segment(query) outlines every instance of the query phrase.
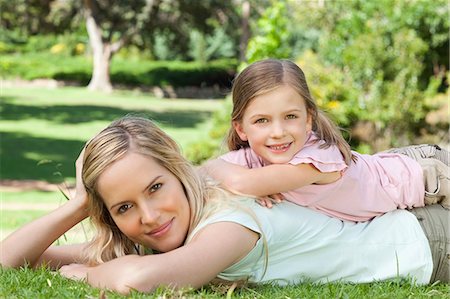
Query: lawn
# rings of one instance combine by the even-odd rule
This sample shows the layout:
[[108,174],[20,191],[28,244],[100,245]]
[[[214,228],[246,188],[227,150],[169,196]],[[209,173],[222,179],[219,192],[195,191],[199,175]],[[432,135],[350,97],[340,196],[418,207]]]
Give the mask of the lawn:
[[[1,117],[0,121],[1,147],[0,171],[1,179],[18,180],[44,180],[52,182],[73,182],[74,169],[73,163],[84,143],[88,139],[114,119],[129,113],[145,115],[153,119],[185,149],[190,143],[207,137],[208,119],[213,111],[222,107],[222,100],[178,100],[158,99],[144,94],[132,92],[118,92],[108,95],[88,91],[83,88],[44,89],[40,88],[3,88],[1,92]],[[220,298],[224,297],[245,298],[422,298],[450,298],[450,288],[448,284],[437,284],[430,286],[417,286],[404,280],[355,285],[342,283],[317,285],[310,283],[287,287],[265,286],[236,288],[209,286],[199,290],[174,291],[167,288],[161,288],[151,295],[133,293],[130,298]],[[0,298],[123,298],[117,294],[92,288],[83,283],[67,280],[46,269],[31,270],[27,269],[12,270],[0,268]],[[1,190],[0,213],[1,239],[16,228],[56,207],[66,200],[59,191],[25,191],[21,192]],[[89,222],[84,222],[82,226],[78,225],[57,242],[61,244],[83,241],[89,236]]]
[[[222,108],[222,100],[159,99],[143,93],[130,91],[117,91],[111,94],[107,94],[89,91],[85,88],[71,87],[53,89],[41,88],[3,88],[0,95],[1,111],[0,127],[1,141],[0,164],[0,180],[40,180],[52,183],[65,183],[70,186],[74,181],[74,163],[85,142],[113,120],[128,114],[142,115],[155,121],[185,149],[193,142],[207,137],[208,126],[207,122],[213,111]],[[14,229],[58,206],[65,199],[59,191],[51,192],[32,191],[28,192],[12,192],[1,188],[0,233],[1,240]],[[66,237],[61,239],[60,243],[83,241],[86,237],[78,225]]]
[[74,162],[85,142],[87,140],[113,120],[127,114],[137,114],[151,118],[179,143],[182,148],[186,148],[189,144],[202,138],[207,138],[205,126],[208,119],[213,111],[221,107],[222,100],[206,100],[160,99],[140,93],[135,93],[128,91],[114,93],[110,95],[88,91],[84,88],[62,88],[58,89],[28,88],[3,88],[0,96],[1,104],[1,112],[0,129],[2,146],[1,153],[1,179],[33,179],[51,181],[59,181],[63,178],[71,180],[74,175]]

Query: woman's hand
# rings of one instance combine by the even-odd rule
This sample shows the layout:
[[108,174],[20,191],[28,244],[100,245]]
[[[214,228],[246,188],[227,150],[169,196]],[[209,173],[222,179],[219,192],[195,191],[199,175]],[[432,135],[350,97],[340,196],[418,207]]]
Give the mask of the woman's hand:
[[87,276],[88,272],[91,267],[88,266],[83,264],[77,264],[73,263],[75,264],[71,264],[63,266],[59,269],[59,273],[63,276],[70,279],[77,280],[87,280]]
[[85,146],[79,155],[75,163],[76,171],[76,180],[75,195],[75,199],[80,201],[80,202],[87,210],[88,204],[88,196],[86,190],[86,189],[82,180],[82,172],[84,155],[85,151]]

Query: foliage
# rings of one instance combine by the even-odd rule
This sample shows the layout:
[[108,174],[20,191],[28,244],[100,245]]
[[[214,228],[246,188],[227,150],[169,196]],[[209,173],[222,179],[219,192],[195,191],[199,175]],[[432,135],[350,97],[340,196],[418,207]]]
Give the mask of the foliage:
[[[320,6],[315,3],[306,3],[302,6],[292,5],[290,10],[294,10],[295,21],[320,32],[319,45],[316,50],[323,65],[331,64],[340,69],[351,86],[347,87],[355,98],[352,102],[355,106],[349,110],[345,110],[344,114],[353,114],[354,120],[353,124],[364,122],[372,124],[371,132],[366,132],[370,137],[365,141],[370,143],[373,151],[409,143],[419,136],[419,128],[425,125],[425,118],[430,109],[423,100],[429,91],[440,87],[430,83],[433,76],[440,77],[443,83],[441,70],[436,73],[430,72],[430,66],[437,70],[448,69],[448,8],[444,1],[402,1],[386,0],[374,2],[354,0],[344,2],[340,1],[329,1]],[[442,48],[447,49],[443,54]],[[442,84],[441,90],[446,89]]]
[[220,154],[225,152],[228,150],[225,138],[230,127],[231,121],[232,102],[230,96],[228,96],[222,105],[221,109],[218,109],[213,112],[211,120],[209,124],[208,137],[205,139],[189,144],[185,153],[187,158],[193,163],[199,165],[211,157],[216,157]]
[[289,58],[290,50],[288,42],[290,32],[289,19],[287,15],[287,5],[282,1],[272,1],[271,4],[264,12],[258,20],[256,28],[253,28],[253,35],[248,44],[247,51],[247,59],[249,63],[262,59],[271,57],[282,58]]
[[[225,88],[229,88],[230,82],[234,75],[237,64],[237,60],[222,60],[212,61],[207,64],[196,62],[172,61],[152,61],[140,56],[130,58],[125,55],[116,57],[112,62],[111,71],[111,78],[113,83],[130,86],[144,86],[148,87],[159,86],[171,86],[175,87],[186,86],[196,86],[200,87],[216,85]],[[80,55],[76,56],[70,56],[68,48],[63,48],[62,52],[26,54],[8,54],[0,55],[0,69],[3,78],[20,78],[28,80],[44,78],[67,81],[84,85],[88,83],[92,72],[90,59]]]
[[222,28],[215,28],[211,35],[206,35],[196,30],[193,30],[190,35],[189,54],[191,58],[195,61],[205,63],[213,59],[224,58],[230,58],[236,56],[234,43]]

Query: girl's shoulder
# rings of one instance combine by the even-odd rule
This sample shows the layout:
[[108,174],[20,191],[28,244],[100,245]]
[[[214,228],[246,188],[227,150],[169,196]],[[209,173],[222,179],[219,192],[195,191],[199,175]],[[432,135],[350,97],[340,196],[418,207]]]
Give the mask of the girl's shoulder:
[[296,153],[289,163],[295,165],[304,163],[314,165],[318,169],[323,172],[329,172],[340,171],[344,170],[348,167],[345,162],[344,158],[341,153],[339,149],[336,145],[325,146],[325,141],[318,139],[316,135],[312,134],[308,139],[302,149]]

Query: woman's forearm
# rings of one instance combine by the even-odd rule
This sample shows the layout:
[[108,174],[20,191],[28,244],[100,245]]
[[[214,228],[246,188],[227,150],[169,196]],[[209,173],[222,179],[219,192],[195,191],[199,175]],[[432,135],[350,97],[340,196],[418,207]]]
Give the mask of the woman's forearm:
[[222,271],[243,258],[253,249],[260,235],[238,224],[230,222],[221,222],[208,225],[195,235],[191,242],[174,250],[165,253],[143,256],[131,255],[123,256],[93,267],[80,264],[74,264],[63,266],[59,271],[63,276],[74,279],[85,280],[91,285],[95,287],[105,288],[126,294],[133,290],[144,292],[150,292],[162,285],[173,287],[200,287],[211,281]]
[[34,266],[44,252],[51,244],[75,225],[87,217],[87,212],[83,201],[74,199],[67,202],[63,205],[50,213],[27,224],[11,234],[4,240],[0,244],[0,262],[3,267],[19,267],[27,264]]

